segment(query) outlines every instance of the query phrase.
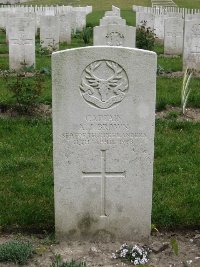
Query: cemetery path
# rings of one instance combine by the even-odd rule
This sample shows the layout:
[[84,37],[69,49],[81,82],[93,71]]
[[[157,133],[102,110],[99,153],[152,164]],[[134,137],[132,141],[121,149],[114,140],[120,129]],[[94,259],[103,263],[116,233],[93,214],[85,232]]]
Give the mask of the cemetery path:
[[[134,266],[126,263],[123,263],[119,260],[113,260],[111,257],[112,253],[119,249],[121,243],[117,242],[109,242],[105,243],[97,242],[62,242],[58,244],[50,244],[48,239],[42,236],[33,236],[29,237],[20,235],[4,235],[6,234],[0,236],[0,244],[17,238],[22,238],[31,240],[34,244],[36,249],[36,255],[24,266],[33,267],[50,267],[53,259],[56,254],[60,254],[63,260],[68,261],[72,259],[79,261],[85,261],[88,267],[91,266],[102,266],[106,267],[119,266]],[[147,266],[158,267],[166,267],[173,266],[182,267],[187,266],[200,267],[200,231],[195,231],[155,233],[146,244],[154,251],[151,253],[150,260]],[[178,254],[177,256],[172,248],[171,241],[176,240],[178,247]],[[0,267],[12,267],[17,266],[14,264],[8,264],[0,263]],[[130,245],[136,245],[134,244],[144,245],[137,242],[126,242]]]

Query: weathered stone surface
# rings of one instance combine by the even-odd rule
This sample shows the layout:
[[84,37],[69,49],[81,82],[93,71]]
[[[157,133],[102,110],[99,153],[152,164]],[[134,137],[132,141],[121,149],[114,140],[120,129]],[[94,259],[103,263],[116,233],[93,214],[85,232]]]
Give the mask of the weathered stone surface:
[[100,26],[105,26],[110,24],[117,25],[126,25],[126,20],[121,18],[122,17],[116,16],[106,16],[101,19],[100,20]]
[[162,15],[156,14],[155,13],[154,29],[155,35],[156,33],[157,38],[164,41],[164,22],[165,18],[168,18],[165,15],[161,14]]
[[71,42],[72,26],[72,12],[68,12],[67,14],[61,14],[59,17],[59,26],[60,24],[59,29],[60,29],[59,32],[59,41],[62,42],[67,42],[69,45]]
[[117,25],[108,25],[106,26],[100,26],[94,27],[94,45],[105,45],[114,46],[135,47],[136,35],[136,28],[131,26]]
[[112,5],[112,11],[107,11],[105,12],[105,16],[119,16],[120,18],[120,8],[116,7],[117,6]]
[[40,42],[42,47],[45,47],[49,49],[54,51],[58,49],[59,47],[59,20],[57,16],[41,16],[40,21]]
[[136,25],[137,27],[142,25],[145,22],[147,29],[148,27],[151,28],[151,30],[154,30],[155,16],[154,14],[141,12],[137,12],[136,15]]
[[200,19],[196,20],[186,20],[185,23],[184,40],[184,44],[183,63],[183,69],[190,68],[196,69],[196,70],[200,71],[200,25]]
[[156,76],[156,54],[152,52],[130,48],[98,46],[61,51],[52,54],[53,100],[54,171],[55,191],[55,224],[57,237],[61,239],[89,239],[106,238],[127,240],[148,237],[150,233],[151,221],[153,162],[155,106]]
[[174,55],[178,55],[182,54],[183,50],[183,32],[184,22],[182,18],[167,18],[169,19],[165,19],[165,24],[164,43],[164,52],[165,54]]
[[35,64],[35,20],[27,17],[28,18],[13,18],[14,21],[15,19],[15,23],[13,23],[12,27],[9,32],[9,63],[10,69],[14,69],[17,70],[23,67],[24,66],[34,66]]

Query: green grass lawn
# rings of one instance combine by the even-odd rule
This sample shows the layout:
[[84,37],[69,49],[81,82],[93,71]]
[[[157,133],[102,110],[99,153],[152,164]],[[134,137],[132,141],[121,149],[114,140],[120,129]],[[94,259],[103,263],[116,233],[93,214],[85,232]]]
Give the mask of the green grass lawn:
[[[94,11],[110,10],[112,5],[112,4],[119,7],[123,10],[128,10],[132,9],[132,6],[135,5],[147,6],[151,6],[151,0],[111,0],[113,1],[107,0],[103,0],[99,1],[93,0],[34,0],[30,2],[27,2],[27,4],[38,5],[57,5],[55,4],[62,5],[66,5],[81,6],[92,5]],[[174,0],[174,1],[179,7],[194,8],[200,8],[200,1],[198,0]]]
[[[0,225],[4,227],[13,226],[17,226],[35,228],[53,228],[54,224],[53,183],[52,152],[52,128],[50,119],[22,118],[5,118],[0,120],[0,152],[1,156],[0,163],[0,175],[1,179],[0,190]],[[200,124],[196,124],[189,122],[179,122],[167,120],[157,120],[156,126],[154,180],[153,205],[153,223],[162,228],[163,227],[194,226],[199,224],[200,216],[199,210],[200,202],[199,178],[200,168]]]
[[173,0],[179,7],[192,8],[200,8],[200,1],[198,0]]
[[1,179],[0,190],[0,225],[25,226],[44,227],[48,228],[50,225],[53,229],[53,194],[52,143],[51,120],[38,120],[33,118],[31,119],[0,119],[0,152],[1,156],[0,165],[0,175]]
[[99,11],[103,10],[103,11],[112,9],[111,8],[113,4],[114,5],[124,10],[128,10],[132,9],[132,6],[135,5],[151,6],[151,0],[111,0],[113,1],[107,0],[103,0],[99,1],[93,0],[32,0],[34,1],[27,2],[27,4],[31,5],[57,5],[55,4],[62,5],[85,6],[89,5],[93,6],[93,10],[95,11]]

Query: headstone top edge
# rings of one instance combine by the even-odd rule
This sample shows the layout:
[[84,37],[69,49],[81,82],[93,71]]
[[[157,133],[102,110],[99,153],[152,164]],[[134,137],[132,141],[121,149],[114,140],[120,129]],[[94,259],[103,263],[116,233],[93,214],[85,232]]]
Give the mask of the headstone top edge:
[[60,51],[54,52],[52,54],[52,58],[56,57],[58,55],[74,52],[78,51],[95,50],[101,50],[99,49],[109,50],[111,51],[115,49],[127,51],[134,51],[138,53],[145,54],[153,55],[157,57],[157,54],[155,52],[147,50],[140,49],[136,48],[126,47],[112,46],[100,45],[98,46],[93,46],[83,47],[68,49]]

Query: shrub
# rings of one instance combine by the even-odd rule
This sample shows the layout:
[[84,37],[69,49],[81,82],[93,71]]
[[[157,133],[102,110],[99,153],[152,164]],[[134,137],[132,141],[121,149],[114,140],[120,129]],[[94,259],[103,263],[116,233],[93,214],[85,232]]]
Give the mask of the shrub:
[[36,52],[41,56],[49,56],[54,52],[58,50],[59,44],[54,41],[56,40],[53,40],[51,44],[48,45],[48,47],[44,47],[42,46],[43,42],[40,43],[37,47]]
[[156,35],[154,34],[154,30],[149,27],[146,27],[146,21],[143,21],[141,25],[137,28],[136,33],[136,47],[142,49],[149,50],[153,50],[155,42]]
[[165,99],[163,98],[158,98],[156,104],[156,111],[159,112],[166,109],[167,103]]
[[23,113],[27,113],[32,111],[33,107],[35,107],[39,102],[40,97],[42,92],[44,80],[44,78],[40,71],[36,71],[30,75],[31,70],[26,69],[24,68],[19,71],[13,73],[13,77],[10,77],[10,74],[8,73],[5,74],[4,77],[6,81],[8,90],[12,93],[12,96],[17,105],[16,104],[16,108],[19,112]]
[[11,241],[0,245],[0,262],[13,262],[17,264],[25,264],[30,257],[32,256],[33,252],[33,248],[32,244],[28,242],[18,241]]
[[91,27],[87,27],[83,29],[82,34],[82,38],[84,42],[85,46],[86,45],[90,43],[90,40],[92,36],[92,28]]

